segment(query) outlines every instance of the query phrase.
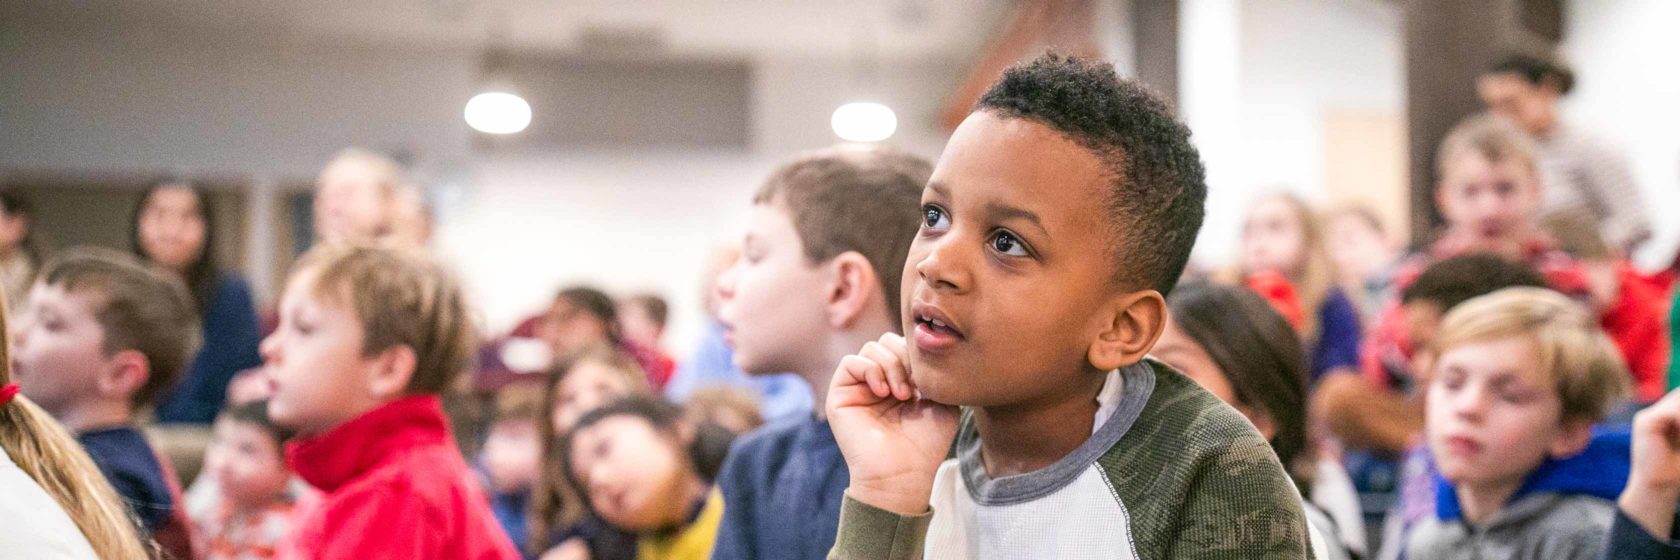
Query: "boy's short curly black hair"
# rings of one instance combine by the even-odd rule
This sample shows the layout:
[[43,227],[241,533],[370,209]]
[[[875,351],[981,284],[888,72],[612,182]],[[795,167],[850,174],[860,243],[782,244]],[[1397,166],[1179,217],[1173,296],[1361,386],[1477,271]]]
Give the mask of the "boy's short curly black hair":
[[1488,253],[1472,253],[1443,260],[1429,266],[1401,291],[1401,303],[1427,302],[1437,305],[1442,314],[1468,300],[1511,287],[1548,287],[1546,278],[1532,266]]
[[1187,262],[1204,217],[1206,195],[1205,172],[1197,150],[1190,142],[1190,131],[1174,117],[1172,110],[1142,85],[1119,78],[1111,64],[1052,53],[1010,68],[981,98],[975,108],[1005,117],[1024,119],[1047,126],[1101,158],[1112,177],[1112,190],[1107,198],[1116,279],[1168,293],[1177,282]]

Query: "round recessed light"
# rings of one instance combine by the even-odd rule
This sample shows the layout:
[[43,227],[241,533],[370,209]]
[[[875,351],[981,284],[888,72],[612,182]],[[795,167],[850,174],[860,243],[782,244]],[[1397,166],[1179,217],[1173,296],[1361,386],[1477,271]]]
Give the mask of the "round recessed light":
[[527,128],[531,121],[532,113],[530,105],[522,98],[514,94],[502,92],[488,92],[478,94],[469,100],[465,107],[464,114],[465,120],[473,129],[490,134],[510,134],[520,132]]
[[842,105],[835,110],[831,118],[831,125],[836,135],[842,139],[853,142],[879,142],[892,136],[896,130],[897,118],[893,111],[883,104],[871,102],[853,102]]

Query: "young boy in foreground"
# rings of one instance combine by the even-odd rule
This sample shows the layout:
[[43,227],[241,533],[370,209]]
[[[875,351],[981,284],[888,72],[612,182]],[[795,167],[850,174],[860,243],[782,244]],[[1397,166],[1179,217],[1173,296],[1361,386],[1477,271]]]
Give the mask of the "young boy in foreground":
[[1243,416],[1184,376],[1146,357],[1164,327],[1164,295],[1177,282],[1201,223],[1206,192],[1202,166],[1184,128],[1160,101],[1116,76],[1111,66],[1051,54],[1006,72],[952,136],[923,196],[922,223],[904,267],[901,310],[912,341],[889,334],[841,361],[826,401],[828,416],[851,474],[833,558],[1306,558],[1309,548],[1300,498],[1265,440]]

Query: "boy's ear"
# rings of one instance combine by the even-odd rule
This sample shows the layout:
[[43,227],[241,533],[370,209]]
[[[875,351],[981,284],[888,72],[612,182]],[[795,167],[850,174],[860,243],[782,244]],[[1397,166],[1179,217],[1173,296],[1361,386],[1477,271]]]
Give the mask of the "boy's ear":
[[1145,290],[1119,296],[1111,307],[1112,313],[1088,351],[1088,361],[1100,371],[1108,371],[1139,362],[1150,351],[1163,331],[1166,314],[1166,304],[1160,293],[1154,290]]
[[828,318],[830,326],[837,329],[847,328],[858,322],[872,305],[880,305],[875,296],[879,291],[880,280],[873,267],[864,256],[854,251],[847,251],[833,258],[828,265],[831,274],[827,302]]
[[100,394],[112,397],[130,398],[144,386],[150,377],[149,361],[144,354],[137,350],[124,350],[115,353],[108,359],[106,372],[96,379],[97,387]]
[[1563,432],[1552,443],[1548,451],[1551,459],[1564,459],[1575,456],[1583,451],[1592,440],[1592,424],[1586,421],[1576,420],[1565,420],[1563,427]]
[[415,373],[417,365],[417,357],[413,349],[405,344],[398,344],[378,353],[374,358],[373,368],[369,382],[370,395],[381,400],[394,399],[404,394]]

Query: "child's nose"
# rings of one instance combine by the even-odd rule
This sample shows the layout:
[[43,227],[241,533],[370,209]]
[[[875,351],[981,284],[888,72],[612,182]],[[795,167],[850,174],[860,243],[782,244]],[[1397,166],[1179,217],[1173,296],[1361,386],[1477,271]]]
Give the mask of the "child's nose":
[[1485,412],[1488,401],[1486,391],[1474,388],[1468,388],[1452,400],[1455,412],[1462,418],[1479,418]]
[[934,288],[961,291],[966,290],[969,284],[969,279],[963,266],[963,250],[957,244],[949,241],[958,237],[953,235],[946,235],[944,239],[933,242],[925,256],[916,263],[915,270],[922,279]]

